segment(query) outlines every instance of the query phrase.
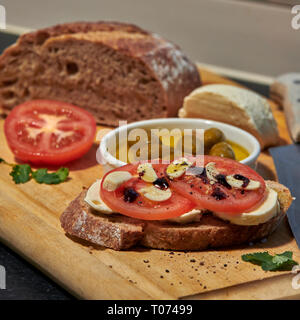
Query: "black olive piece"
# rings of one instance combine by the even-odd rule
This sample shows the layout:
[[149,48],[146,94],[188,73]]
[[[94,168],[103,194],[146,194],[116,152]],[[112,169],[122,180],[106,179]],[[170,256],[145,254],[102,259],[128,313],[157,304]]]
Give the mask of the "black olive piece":
[[139,195],[138,191],[137,193],[133,188],[125,188],[124,191],[124,201],[126,202],[130,202],[130,203],[134,202]]
[[196,175],[196,177],[201,179],[204,184],[208,184],[209,183],[209,179],[207,177],[206,168],[200,168],[197,170],[202,170],[202,172],[201,173]]
[[153,183],[154,186],[158,187],[158,188],[163,190],[168,189],[169,185],[168,182],[165,177],[160,177],[162,178],[157,178]]
[[216,177],[218,183],[222,185],[228,189],[232,189],[232,188],[228,183],[226,180],[226,176],[222,174],[218,174]]

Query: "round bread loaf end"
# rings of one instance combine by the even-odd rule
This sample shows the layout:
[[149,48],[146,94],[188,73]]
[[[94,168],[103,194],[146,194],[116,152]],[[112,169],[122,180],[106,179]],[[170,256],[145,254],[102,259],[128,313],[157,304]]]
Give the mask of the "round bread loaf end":
[[178,115],[183,118],[201,118],[223,122],[236,126],[249,132],[257,138],[262,148],[278,144],[279,135],[276,122],[269,104],[266,99],[255,93],[249,90],[229,85],[216,84],[203,86],[195,90],[184,99],[183,108],[180,109]]
[[200,85],[200,78],[196,67],[183,53],[177,46],[156,35],[143,30],[133,25],[110,22],[102,22],[90,23],[79,22],[59,25],[41,30],[21,36],[16,44],[6,49],[0,58],[0,106],[2,113],[7,114],[14,106],[31,99],[54,99],[74,104],[91,112],[95,117],[98,123],[116,127],[119,120],[133,121],[146,119],[175,116],[182,105],[184,97]]

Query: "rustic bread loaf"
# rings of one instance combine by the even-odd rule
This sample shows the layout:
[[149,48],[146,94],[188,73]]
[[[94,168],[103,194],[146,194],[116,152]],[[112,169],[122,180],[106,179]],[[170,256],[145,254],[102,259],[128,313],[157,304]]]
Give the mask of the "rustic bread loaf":
[[259,225],[247,226],[235,225],[220,219],[209,213],[204,215],[199,222],[195,222],[183,225],[165,221],[148,221],[135,219],[121,215],[104,215],[94,211],[84,200],[87,190],[85,190],[74,200],[69,205],[60,218],[62,227],[67,233],[95,244],[111,248],[117,250],[123,250],[139,244],[146,247],[171,250],[202,250],[213,247],[221,247],[241,244],[261,239],[266,237],[272,233],[278,226],[283,218],[292,201],[291,195],[288,189],[279,183],[271,181],[266,181],[267,186],[277,192],[281,210],[277,215],[268,221]]
[[253,134],[259,141],[262,148],[277,144],[279,136],[276,122],[269,104],[266,99],[255,93],[249,90],[229,85],[215,84],[203,86],[195,90],[189,95],[185,97],[183,107],[179,111],[179,117],[188,118],[202,118],[224,122],[241,128]]
[[165,40],[159,36],[145,31],[133,25],[109,22],[85,23],[79,22],[59,25],[23,35],[19,39],[16,44],[6,49],[0,58],[0,112],[7,114],[15,106],[29,99],[53,99],[63,101],[77,105],[91,112],[95,117],[98,123],[113,126],[118,125],[118,120],[136,121],[135,120],[175,116],[182,105],[184,97],[200,85],[200,78],[196,67],[182,52],[179,47]]

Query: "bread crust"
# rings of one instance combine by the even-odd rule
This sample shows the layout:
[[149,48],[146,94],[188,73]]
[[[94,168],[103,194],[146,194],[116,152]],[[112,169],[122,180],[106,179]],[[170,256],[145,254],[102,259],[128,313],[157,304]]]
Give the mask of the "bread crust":
[[[51,88],[51,82],[55,83],[55,77],[40,78],[44,80],[39,82],[37,77],[42,76],[38,67],[43,64],[45,60],[50,59],[47,55],[51,42],[61,43],[62,47],[67,43],[99,43],[133,60],[138,61],[148,73],[150,78],[157,82],[159,89],[160,110],[150,117],[161,117],[176,116],[179,109],[182,105],[184,97],[201,85],[199,73],[196,67],[183,53],[179,47],[155,34],[145,31],[135,25],[115,22],[100,22],[91,23],[83,22],[70,23],[58,25],[22,35],[18,40],[16,44],[6,49],[0,57],[0,80],[0,106],[2,114],[8,114],[13,107],[27,100],[35,98],[46,99],[62,99],[66,102],[73,103],[85,108],[94,114],[98,123],[113,126],[118,125],[118,119],[127,119],[123,114],[116,114],[115,119],[105,119],[105,112],[100,116],[96,109],[97,101],[89,107],[88,99],[80,102],[80,97],[74,97],[77,84],[73,85],[71,93],[55,93]],[[26,54],[30,55],[33,67],[33,75],[29,77],[27,73],[20,89],[15,83],[10,86],[3,85],[15,80],[10,78],[16,73],[22,81],[23,66],[14,67],[14,59],[22,59]],[[31,82],[30,78],[35,78],[35,82],[49,83],[44,91],[35,89],[30,90]],[[136,112],[134,120],[149,118],[146,114],[142,116]],[[98,97],[100,89],[96,89],[95,95]],[[98,106],[104,101],[99,100]],[[57,80],[61,74],[57,73]],[[88,34],[94,36],[89,38]],[[14,96],[10,97],[12,91]]]
[[268,236],[275,231],[281,222],[292,201],[292,198],[288,188],[274,181],[266,181],[267,186],[277,192],[280,205],[280,212],[274,217],[268,221],[262,224],[250,226],[244,226],[236,225],[220,219],[210,213],[203,216],[200,221],[184,225],[174,223],[165,221],[143,221],[119,215],[111,216],[103,215],[96,213],[83,201],[87,190],[85,190],[73,201],[61,216],[61,223],[64,230],[71,235],[87,240],[95,244],[111,248],[117,250],[124,250],[136,245],[140,245],[151,248],[170,250],[200,250],[237,245],[259,240]]

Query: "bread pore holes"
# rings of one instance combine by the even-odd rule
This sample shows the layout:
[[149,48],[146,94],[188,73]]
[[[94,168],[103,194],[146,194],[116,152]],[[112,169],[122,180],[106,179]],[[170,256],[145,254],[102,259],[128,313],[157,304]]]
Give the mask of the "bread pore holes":
[[28,88],[25,88],[23,94],[24,97],[28,97],[30,94],[30,92]]
[[139,82],[138,80],[139,84],[145,85],[149,83],[151,81],[149,79],[145,78],[141,78],[140,80],[139,78]]
[[15,92],[11,91],[6,91],[2,93],[2,97],[6,100],[10,100],[14,98],[15,98]]
[[14,78],[14,79],[5,80],[2,82],[2,86],[5,87],[7,87],[15,84],[18,80],[18,78]]
[[66,65],[66,70],[69,76],[70,75],[76,75],[74,74],[78,73],[79,69],[77,64],[73,62],[68,62]]

